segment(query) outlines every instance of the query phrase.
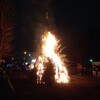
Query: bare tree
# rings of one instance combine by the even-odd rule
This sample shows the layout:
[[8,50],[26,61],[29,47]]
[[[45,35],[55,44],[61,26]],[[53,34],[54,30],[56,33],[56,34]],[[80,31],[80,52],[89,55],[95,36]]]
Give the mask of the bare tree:
[[0,0],[0,60],[3,58],[8,56],[11,55],[11,52],[13,48],[12,43],[12,42],[14,38],[13,30],[14,26],[14,22],[13,24],[14,21],[13,19],[14,17],[14,9],[15,5],[14,4],[16,3],[12,2],[14,0]]

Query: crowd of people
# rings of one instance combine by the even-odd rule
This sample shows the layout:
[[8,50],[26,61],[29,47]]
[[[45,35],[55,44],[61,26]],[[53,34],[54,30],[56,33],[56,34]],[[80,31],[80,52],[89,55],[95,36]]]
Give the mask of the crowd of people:
[[[91,66],[89,68],[80,63],[77,63],[76,68],[75,68],[76,70],[75,71],[78,75],[89,75],[92,74],[93,77],[100,77],[100,64],[98,63],[95,64],[95,63],[92,63]],[[20,71],[26,71],[27,69],[26,69],[27,65],[25,63],[20,63],[21,62],[11,63],[11,64],[5,64],[5,61],[2,60],[1,64],[0,64],[0,72],[2,72],[4,70],[4,71],[8,69],[8,70],[11,69],[11,70],[20,70]],[[8,66],[8,65],[10,65]],[[9,66],[10,66],[10,67]],[[50,70],[50,69],[49,69]],[[71,70],[71,69],[70,69]],[[73,73],[74,73],[74,72]]]
[[93,64],[92,66],[92,70],[93,76],[95,76],[100,77],[100,65],[97,65]]
[[[92,64],[91,67],[88,70],[87,67],[84,67],[81,63],[78,63],[76,67],[77,73],[78,75],[85,75],[85,74],[88,74],[91,73],[93,77],[100,77],[100,64]],[[88,71],[89,70],[89,71]]]

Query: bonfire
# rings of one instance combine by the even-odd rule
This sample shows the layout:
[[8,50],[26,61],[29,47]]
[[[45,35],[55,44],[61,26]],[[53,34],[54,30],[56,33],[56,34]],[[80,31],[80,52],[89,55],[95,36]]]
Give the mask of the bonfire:
[[45,63],[49,62],[50,59],[51,61],[54,66],[54,67],[53,69],[55,74],[53,75],[55,76],[53,76],[56,83],[68,83],[69,81],[69,77],[67,69],[67,66],[65,60],[66,62],[66,58],[65,54],[61,54],[62,49],[60,49],[61,47],[61,45],[59,45],[59,42],[53,34],[50,33],[52,32],[48,32],[42,36],[42,42],[41,40],[42,44],[41,49],[41,54],[38,58],[36,63],[37,73],[36,72],[37,76],[37,83],[46,83],[42,80],[44,73],[46,69],[46,67],[51,67],[49,66],[44,66]]

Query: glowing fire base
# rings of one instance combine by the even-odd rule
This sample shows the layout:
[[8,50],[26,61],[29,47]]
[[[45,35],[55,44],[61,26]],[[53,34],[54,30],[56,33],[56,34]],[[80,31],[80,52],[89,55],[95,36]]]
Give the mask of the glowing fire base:
[[59,49],[58,42],[55,37],[54,35],[53,35],[49,32],[43,36],[42,39],[42,44],[41,53],[42,55],[38,57],[36,64],[37,71],[36,75],[37,73],[37,83],[42,84],[40,83],[44,83],[42,80],[43,74],[45,69],[44,64],[44,63],[49,61],[48,60],[47,58],[49,58],[52,62],[54,65],[54,69],[55,73],[54,78],[57,83],[67,83],[69,82],[69,78],[67,70],[65,66],[65,64],[64,60],[62,56],[58,50]]

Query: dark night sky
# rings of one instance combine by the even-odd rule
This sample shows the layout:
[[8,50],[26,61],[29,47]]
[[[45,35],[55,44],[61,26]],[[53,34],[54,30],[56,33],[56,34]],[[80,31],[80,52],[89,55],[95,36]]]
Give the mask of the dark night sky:
[[[52,10],[53,16],[55,20],[55,24],[57,28],[56,28],[58,33],[57,34],[60,38],[63,46],[67,47],[66,48],[64,51],[70,60],[73,61],[79,62],[80,61],[85,61],[89,59],[89,58],[93,58],[96,60],[100,60],[100,44],[99,46],[100,41],[99,37],[100,37],[100,15],[100,10],[99,1],[93,0],[75,1],[69,0],[71,1],[63,0],[52,0],[53,1],[52,4],[53,8]],[[35,0],[28,0],[30,1],[24,0],[18,0],[17,5],[17,11],[18,19],[17,26],[16,30],[17,34],[16,44],[20,44],[15,47],[20,48],[17,50],[23,50],[28,48],[28,50],[33,49],[32,46],[33,41],[35,32],[32,31],[35,30],[32,26],[33,25],[32,22],[33,21],[35,20],[34,15],[35,14],[34,7],[32,2]],[[38,12],[39,10],[37,9],[36,11]],[[49,1],[51,1],[50,0],[46,0]]]
[[68,54],[69,58],[70,58],[76,61],[88,60],[89,58],[93,58],[95,60],[100,60],[100,44],[99,46],[100,41],[99,36],[100,38],[100,10],[99,1],[93,0],[76,1],[69,0],[71,1],[62,0],[58,0],[60,1],[55,0],[55,18],[56,24],[58,28],[57,28],[59,31],[59,35],[60,33],[62,37],[64,42],[64,45],[66,45],[66,50]]

